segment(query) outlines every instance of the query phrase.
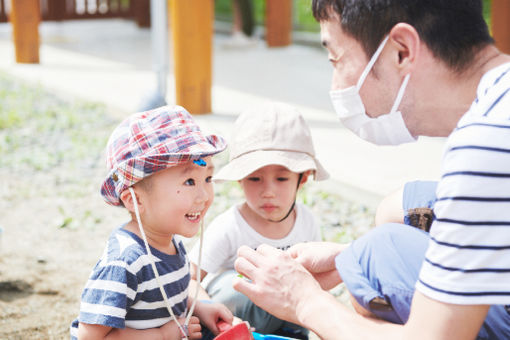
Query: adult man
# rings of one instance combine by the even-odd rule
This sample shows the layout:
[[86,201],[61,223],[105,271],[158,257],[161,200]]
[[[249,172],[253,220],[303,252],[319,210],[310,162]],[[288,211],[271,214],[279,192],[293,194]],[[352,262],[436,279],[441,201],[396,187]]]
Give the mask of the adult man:
[[403,326],[360,316],[349,311],[321,288],[330,288],[342,280],[335,267],[335,258],[346,246],[329,243],[300,245],[285,253],[263,245],[256,251],[241,247],[235,269],[252,280],[235,280],[234,288],[247,295],[257,304],[281,318],[304,325],[325,339],[473,339],[477,334],[491,304],[510,304],[510,212],[508,208],[510,187],[510,67],[510,57],[499,52],[493,45],[481,13],[481,1],[411,0],[313,0],[313,13],[321,25],[321,37],[333,66],[332,97],[333,104],[344,125],[365,139],[378,144],[396,144],[410,141],[416,136],[449,136],[443,167],[443,174],[436,193],[435,219],[430,232],[430,242],[419,276],[408,322]]

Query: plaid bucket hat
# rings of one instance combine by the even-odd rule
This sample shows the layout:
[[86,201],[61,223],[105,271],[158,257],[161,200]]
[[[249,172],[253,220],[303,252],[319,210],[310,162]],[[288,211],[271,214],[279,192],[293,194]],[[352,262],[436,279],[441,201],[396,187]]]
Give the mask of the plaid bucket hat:
[[107,143],[106,158],[109,172],[101,187],[101,194],[107,203],[117,206],[121,205],[120,194],[125,190],[142,179],[151,175],[158,171],[190,161],[213,155],[222,151],[226,148],[226,143],[223,138],[215,135],[205,136],[187,110],[179,106],[164,106],[153,110],[137,113],[132,115],[126,119],[114,130]]

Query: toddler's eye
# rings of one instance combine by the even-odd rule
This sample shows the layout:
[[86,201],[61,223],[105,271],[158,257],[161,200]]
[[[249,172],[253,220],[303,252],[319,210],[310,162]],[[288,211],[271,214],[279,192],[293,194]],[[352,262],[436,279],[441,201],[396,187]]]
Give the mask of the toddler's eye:
[[206,183],[211,183],[212,181],[212,176],[208,176],[206,179]]
[[277,180],[281,182],[288,181],[288,178],[284,177],[278,177]]
[[257,182],[260,181],[260,178],[256,177],[249,177],[248,180],[253,182]]
[[184,183],[186,185],[191,186],[195,185],[195,180],[190,178],[191,179],[187,179]]

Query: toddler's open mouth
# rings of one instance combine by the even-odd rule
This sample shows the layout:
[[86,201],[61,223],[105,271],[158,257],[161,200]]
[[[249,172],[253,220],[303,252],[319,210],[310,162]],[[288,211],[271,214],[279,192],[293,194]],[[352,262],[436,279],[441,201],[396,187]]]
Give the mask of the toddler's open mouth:
[[200,220],[201,214],[200,212],[197,212],[193,213],[189,213],[185,215],[187,219],[193,222]]

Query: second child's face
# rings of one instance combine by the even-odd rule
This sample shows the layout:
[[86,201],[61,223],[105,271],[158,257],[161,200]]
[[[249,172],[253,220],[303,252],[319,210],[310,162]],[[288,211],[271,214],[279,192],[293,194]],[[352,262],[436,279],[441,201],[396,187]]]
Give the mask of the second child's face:
[[258,216],[266,220],[278,221],[286,215],[294,202],[299,174],[295,173],[280,165],[269,165],[255,171],[240,181],[240,184],[245,194],[247,207]]
[[153,233],[166,234],[177,234],[187,237],[193,237],[198,231],[200,222],[204,217],[213,200],[214,193],[211,179],[214,168],[210,157],[204,158],[208,166],[203,167],[191,162],[160,171],[150,177],[149,189],[140,190],[140,194],[144,200],[145,208],[143,216],[144,220],[144,228],[150,228]]

